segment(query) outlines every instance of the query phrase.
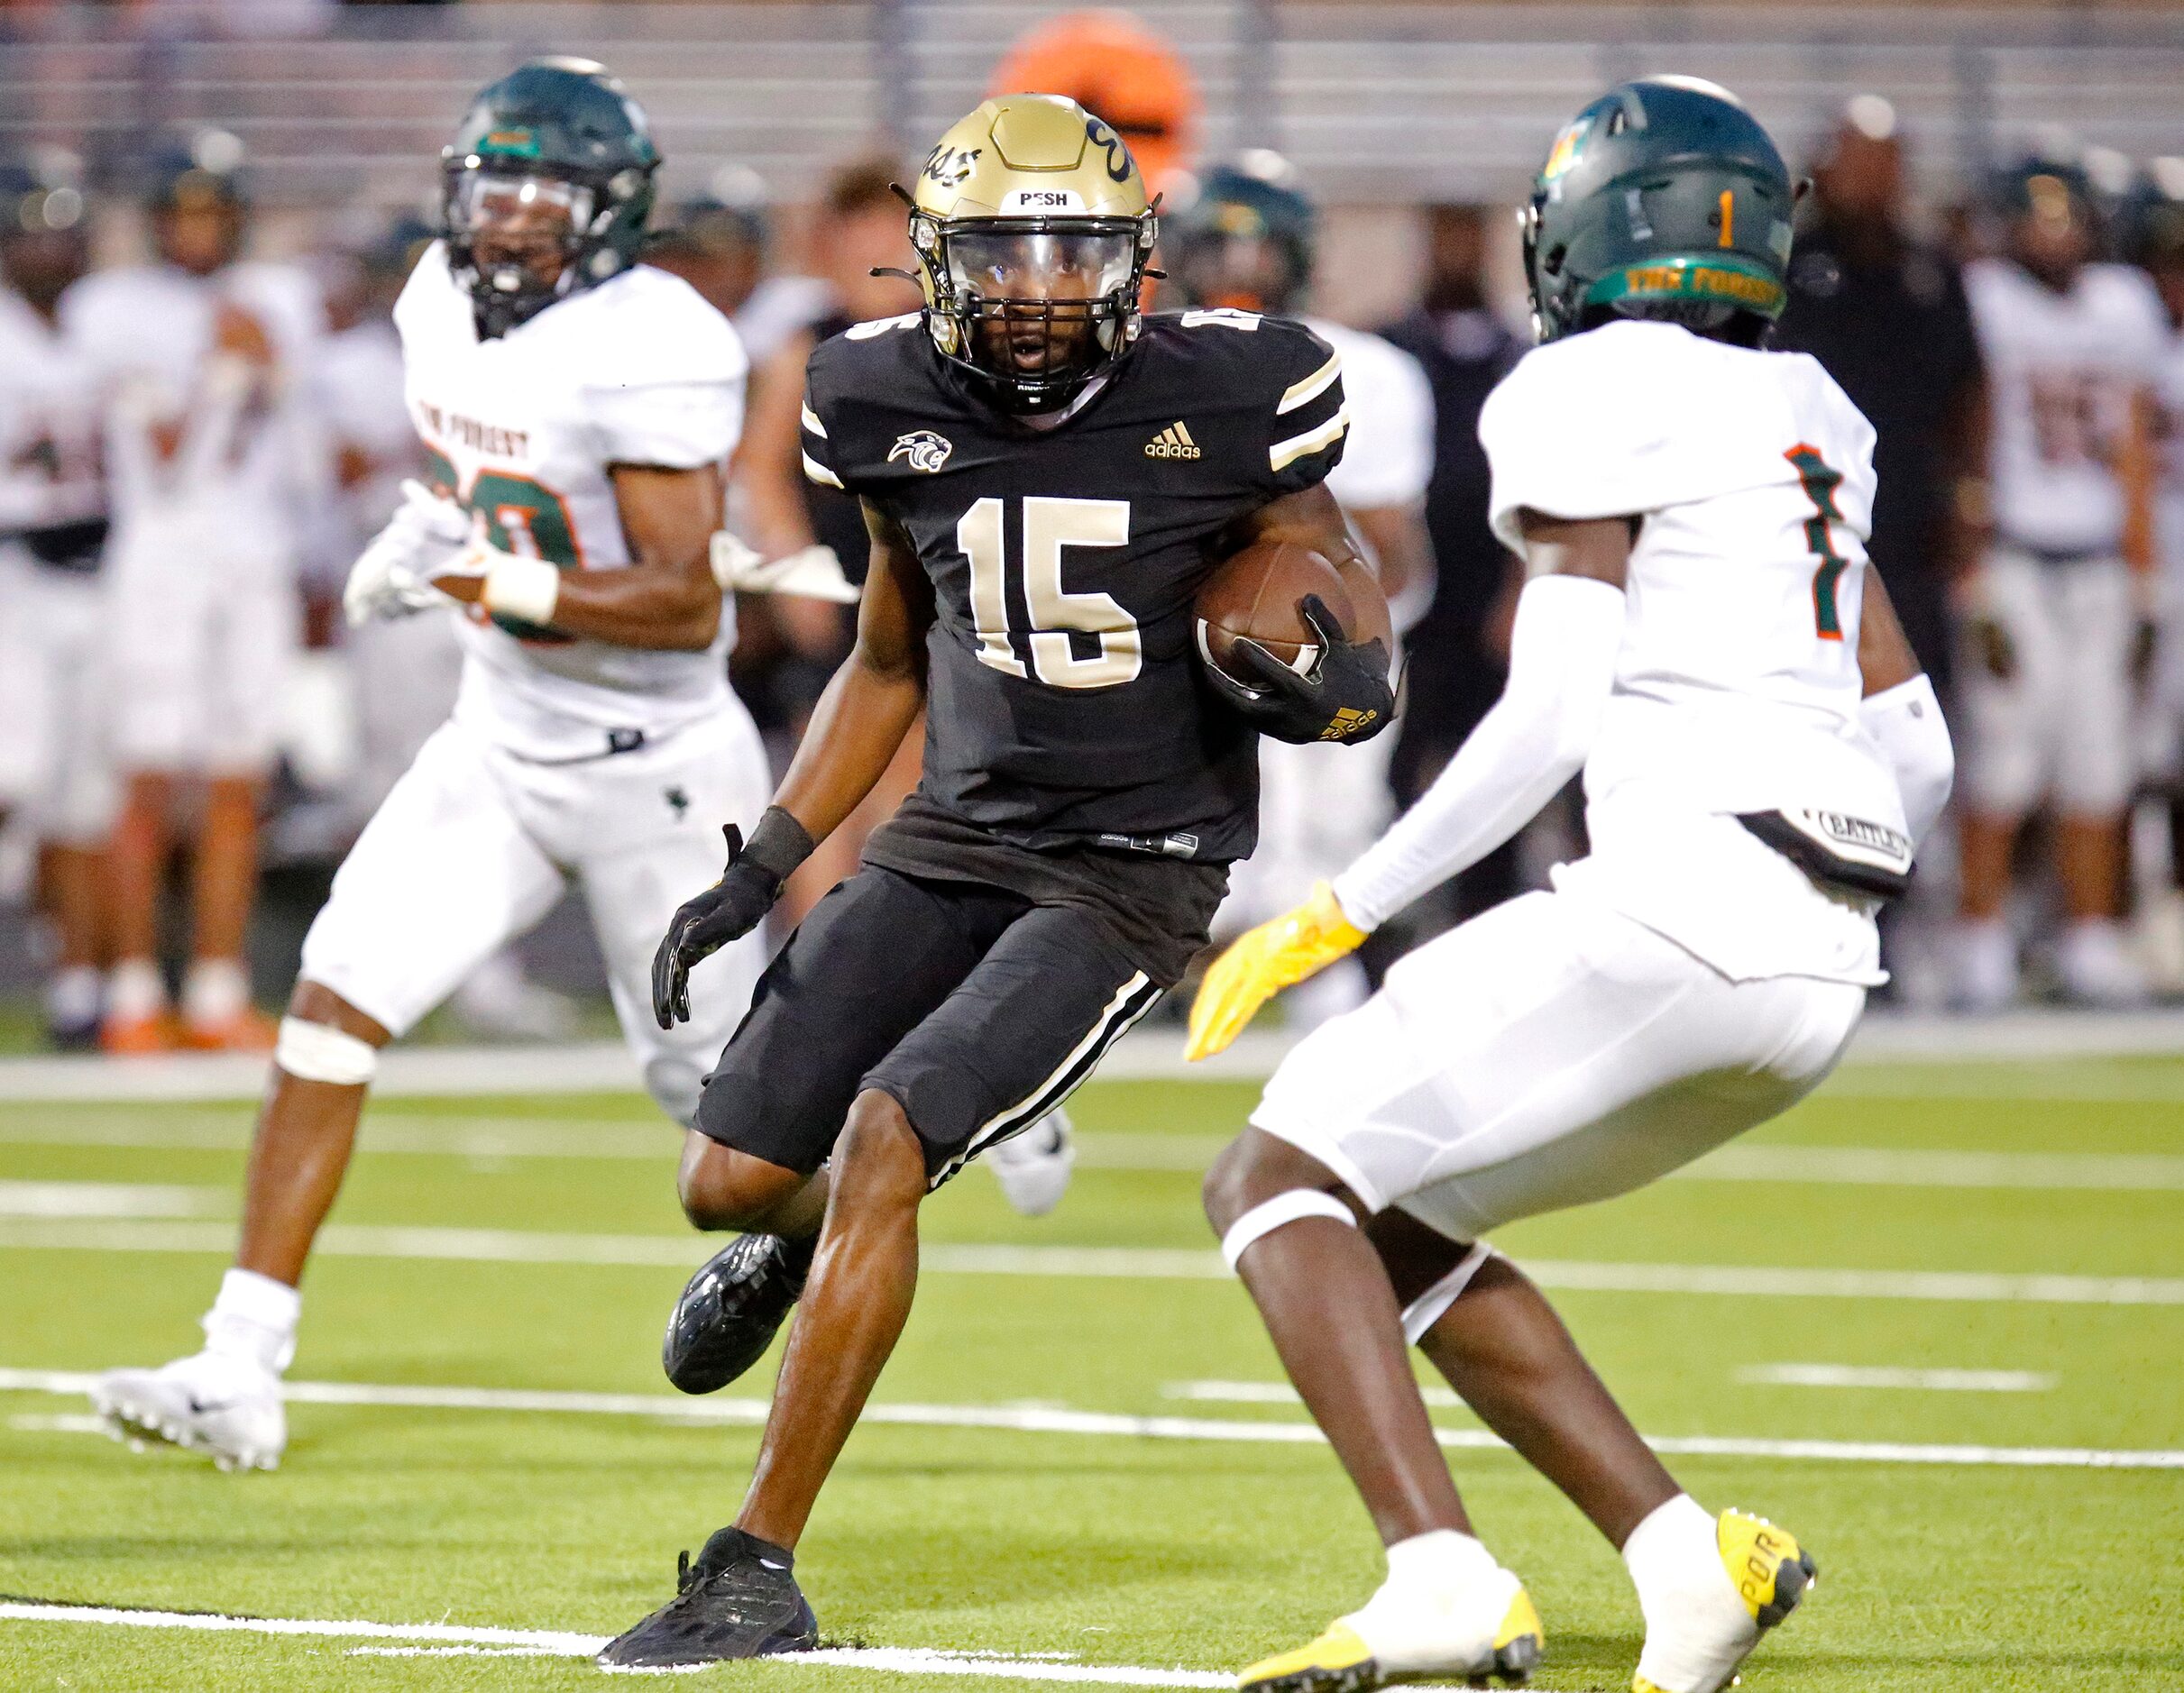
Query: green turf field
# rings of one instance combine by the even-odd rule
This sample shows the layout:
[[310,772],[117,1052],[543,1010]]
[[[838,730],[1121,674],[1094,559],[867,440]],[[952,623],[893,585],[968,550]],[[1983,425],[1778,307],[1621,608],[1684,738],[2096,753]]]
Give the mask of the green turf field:
[[[1822,1564],[1817,1596],[1746,1668],[1750,1690],[2173,1688],[2184,1685],[2184,1617],[2172,1573],[2184,1527],[2184,1063],[1863,1070],[1700,1172],[1608,1206],[1512,1228],[1500,1243],[1537,1268],[1595,1360],[1650,1436],[1745,1441],[1731,1453],[1670,1459],[1702,1502],[1758,1510],[1796,1528]],[[1324,1448],[1279,1438],[1303,1423],[1241,1288],[1216,1273],[1194,1175],[1250,1103],[1242,1086],[1097,1084],[1079,1096],[1086,1167],[1055,1217],[1020,1222],[975,1170],[928,1207],[929,1271],[908,1333],[876,1397],[898,1420],[860,1430],[821,1505],[799,1568],[830,1642],[1151,1670],[1222,1670],[1304,1637],[1371,1590],[1380,1569],[1364,1518]],[[0,1591],[17,1598],[299,1619],[611,1634],[668,1595],[676,1553],[732,1515],[757,1430],[609,1410],[301,1403],[280,1472],[235,1478],[172,1450],[136,1455],[83,1429],[83,1402],[29,1387],[30,1375],[158,1361],[194,1346],[233,1218],[247,1111],[230,1106],[3,1105],[0,1121]],[[684,1230],[670,1191],[674,1139],[634,1096],[383,1103],[310,1282],[296,1382],[667,1396],[656,1363],[661,1318],[703,1245]],[[0,1688],[567,1688],[593,1680],[587,1661],[459,1643],[0,1619]],[[1509,1453],[1458,1443],[1450,1457],[1490,1544],[1528,1580],[1548,1624],[1547,1688],[1627,1688],[1639,1623],[1619,1560]],[[864,1663],[748,1666],[707,1673],[757,1689],[1027,1686],[1005,1679],[913,1676]],[[2098,1468],[2059,1461],[2078,1452],[2160,1454],[2170,1468]],[[1447,1405],[1434,1415],[1462,1442],[1478,1425]]]

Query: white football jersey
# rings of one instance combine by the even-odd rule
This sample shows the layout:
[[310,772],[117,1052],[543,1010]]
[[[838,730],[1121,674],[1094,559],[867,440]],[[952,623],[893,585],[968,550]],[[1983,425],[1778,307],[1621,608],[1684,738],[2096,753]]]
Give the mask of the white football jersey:
[[[74,340],[96,363],[106,392],[107,461],[117,521],[125,522],[150,504],[190,507],[208,513],[226,564],[258,563],[284,569],[292,562],[304,512],[326,486],[322,438],[309,386],[326,329],[323,298],[315,281],[300,267],[246,261],[204,278],[164,263],[95,272],[72,287],[62,301],[63,320]],[[277,368],[268,388],[234,407],[209,398],[216,313],[225,300],[254,317],[272,345]],[[161,461],[150,442],[152,426],[182,423],[184,443],[172,459]]]
[[[429,477],[473,510],[480,532],[496,546],[573,569],[609,569],[631,563],[609,468],[618,463],[693,469],[724,462],[740,437],[747,361],[731,325],[681,279],[638,265],[555,304],[497,339],[478,339],[470,297],[453,278],[444,248],[436,243],[422,255],[397,305],[409,414],[430,459]],[[733,627],[724,611],[720,634],[707,652],[641,650],[469,618],[463,627],[467,659],[456,716],[520,755],[542,758],[584,755],[615,730],[657,737],[720,709],[726,702],[725,658]]]
[[0,536],[96,518],[105,509],[96,373],[92,365],[62,333],[48,324],[15,294],[0,288]]
[[1429,381],[1417,360],[1381,336],[1309,316],[1302,321],[1340,356],[1350,426],[1342,460],[1326,477],[1326,487],[1347,510],[1410,506],[1423,501],[1434,468],[1436,410]]
[[1874,488],[1872,427],[1812,357],[1728,346],[1667,324],[1619,322],[1534,349],[1488,398],[1478,428],[1492,472],[1491,524],[1499,538],[1521,554],[1520,511],[1578,519],[1632,516],[1643,518],[1628,563],[1624,644],[1584,774],[1593,857],[1560,874],[1557,884],[1583,885],[1737,979],[1789,973],[1878,982],[1877,934],[1863,906],[1828,896],[1733,820],[1737,813],[1812,809],[1841,813],[1901,832],[1904,820],[1892,771],[1861,728],[1858,640]]
[[2161,416],[2159,504],[2161,570],[2168,581],[2184,585],[2184,329],[2169,329],[2154,387]]
[[1997,530],[2003,538],[2042,552],[2112,555],[2119,545],[2124,523],[2124,496],[2114,469],[2114,450],[2128,416],[2132,395],[2154,382],[2168,332],[2159,297],[2144,275],[2124,265],[2085,265],[2067,294],[2048,288],[2012,260],[1986,258],[1966,267],[1965,283],[1989,381],[1991,416],[1989,477]]

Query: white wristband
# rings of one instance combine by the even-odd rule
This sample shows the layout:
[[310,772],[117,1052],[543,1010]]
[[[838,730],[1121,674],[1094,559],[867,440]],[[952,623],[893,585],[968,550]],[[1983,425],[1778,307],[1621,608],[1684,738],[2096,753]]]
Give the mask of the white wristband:
[[488,610],[539,626],[550,625],[556,606],[561,572],[555,565],[541,560],[504,554],[496,559],[484,578],[482,601]]

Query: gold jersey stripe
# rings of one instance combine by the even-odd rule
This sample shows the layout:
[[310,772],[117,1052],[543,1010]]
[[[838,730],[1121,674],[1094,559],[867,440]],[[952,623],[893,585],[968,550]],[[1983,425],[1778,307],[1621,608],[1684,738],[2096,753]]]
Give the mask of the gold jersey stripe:
[[1288,388],[1277,407],[1277,416],[1285,415],[1307,404],[1335,381],[1341,371],[1340,353],[1335,353],[1317,371]]
[[821,439],[828,439],[828,433],[821,421],[807,404],[801,407],[802,426]]
[[805,475],[812,481],[841,489],[845,486],[835,474],[806,453],[802,455],[803,465]]
[[1298,459],[1327,447],[1344,435],[1349,426],[1346,405],[1326,423],[1309,432],[1273,444],[1270,449],[1271,469],[1278,472]]

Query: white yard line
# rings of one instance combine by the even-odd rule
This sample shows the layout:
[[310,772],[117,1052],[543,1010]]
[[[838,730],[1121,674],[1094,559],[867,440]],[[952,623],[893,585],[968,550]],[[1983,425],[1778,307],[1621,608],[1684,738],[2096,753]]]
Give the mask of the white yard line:
[[2023,1370],[1880,1368],[1812,1363],[1781,1363],[1742,1368],[1735,1373],[1738,1380],[1751,1384],[1796,1386],[1996,1393],[2023,1393],[2051,1390],[2058,1380],[2053,1375]]
[[[1835,1084],[1856,1092],[1858,1069],[1869,1065],[1947,1066],[1989,1061],[2009,1066],[2126,1057],[2184,1056],[2184,1011],[2170,1010],[2128,1014],[2030,1011],[1996,1018],[1963,1019],[1877,1014],[1867,1018],[1855,1039],[1846,1075]],[[380,1098],[636,1091],[637,1068],[619,1042],[604,1041],[531,1047],[398,1048],[383,1057],[373,1090]],[[116,1061],[95,1057],[31,1057],[0,1060],[0,1102],[254,1100],[263,1093],[267,1065],[263,1057],[243,1055],[180,1055]],[[1248,1031],[1228,1051],[1205,1063],[1185,1066],[1179,1030],[1166,1026],[1141,1030],[1119,1042],[1100,1066],[1108,1080],[1263,1080],[1291,1044],[1280,1031]],[[2174,1078],[2147,1078],[2158,1093],[2066,1094],[2058,1097],[2177,1098],[2180,1093]],[[1932,1078],[1940,1093],[1960,1087],[1942,1070]],[[1969,1084],[1972,1094],[1985,1094],[1990,1084],[1983,1078]]]
[[[354,1649],[368,1655],[536,1655],[590,1659],[611,1638],[570,1632],[435,1624],[233,1616],[21,1600],[0,1601],[0,1619],[312,1638],[354,1639],[420,1643],[413,1650],[381,1647]],[[833,1647],[776,1657],[770,1662],[793,1667],[844,1668],[887,1673],[1149,1688],[1234,1688],[1234,1675],[1213,1671],[1084,1664],[1042,1654],[1019,1659],[1006,1654],[906,1649]]]
[[[1524,1258],[1521,1266],[1544,1287],[1561,1291],[1886,1299],[1933,1302],[2152,1306],[2184,1306],[2184,1278],[1595,1262]],[[321,1256],[693,1269],[717,1244],[706,1236],[588,1234],[335,1223],[324,1230],[314,1249]],[[921,1267],[931,1273],[1069,1278],[1224,1281],[1232,1279],[1217,1251],[1183,1249],[930,1244],[921,1249]],[[234,1224],[212,1222],[120,1222],[0,1218],[0,1249],[55,1249],[226,1255],[234,1249]]]
[[[1309,1423],[1130,1415],[1042,1405],[950,1405],[883,1403],[867,1405],[861,1419],[867,1423],[1149,1440],[1293,1445],[1323,1443],[1320,1430]],[[748,1424],[763,1421],[768,1406],[756,1399],[678,1399],[658,1395],[602,1394],[457,1386],[289,1381],[283,1393],[292,1403],[449,1410],[656,1416],[667,1421]],[[2184,1469],[2184,1450],[1980,1446],[1705,1436],[1646,1436],[1662,1454],[1969,1467]],[[69,1396],[86,1393],[97,1377],[86,1372],[0,1369],[0,1390]],[[1439,1444],[1456,1450],[1497,1450],[1503,1442],[1485,1430],[1436,1429]]]
[[[2184,1156],[2165,1154],[2051,1153],[1737,1143],[1673,1173],[1672,1179],[1927,1188],[2184,1192]],[[420,1118],[375,1112],[364,1124],[361,1143],[369,1153],[449,1157],[487,1162],[542,1159],[638,1161],[671,1168],[680,1148],[668,1126],[580,1119]],[[0,1145],[72,1146],[131,1149],[243,1150],[250,1144],[251,1126],[240,1114],[229,1121],[176,1121],[106,1114],[86,1118],[72,1113],[41,1121],[0,1122]],[[1226,1142],[1225,1135],[1152,1131],[1079,1134],[1078,1160],[1082,1167],[1135,1173],[1201,1173]],[[0,1214],[60,1214],[55,1212],[12,1212],[0,1183]],[[102,1214],[180,1215],[191,1213],[143,1211]]]
[[212,1214],[234,1203],[230,1189],[163,1185],[58,1181],[0,1181],[0,1218],[96,1220],[179,1218]]
[[1679,1179],[1914,1187],[2184,1192],[2184,1156],[2155,1154],[2058,1154],[1840,1147],[1730,1144],[1675,1173]]
[[[1302,1404],[1297,1390],[1288,1383],[1251,1381],[1198,1380],[1162,1384],[1161,1397],[1187,1402],[1291,1405]],[[1460,1396],[1448,1388],[1421,1383],[1420,1395],[1427,1405],[1443,1408],[1467,1409]]]

